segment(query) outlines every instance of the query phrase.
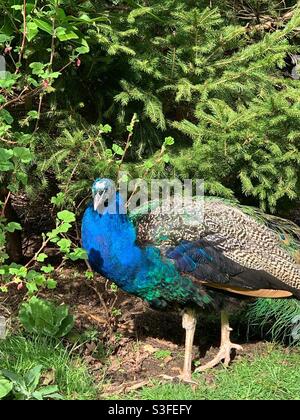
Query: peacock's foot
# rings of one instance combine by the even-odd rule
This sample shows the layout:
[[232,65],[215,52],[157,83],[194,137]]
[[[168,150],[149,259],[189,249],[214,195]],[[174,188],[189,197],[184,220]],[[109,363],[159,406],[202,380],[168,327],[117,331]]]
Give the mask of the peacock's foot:
[[198,367],[195,371],[196,372],[202,372],[206,370],[210,369],[216,366],[223,361],[224,361],[224,366],[227,368],[231,360],[231,354],[232,350],[241,351],[243,350],[243,347],[237,344],[232,343],[228,341],[221,346],[219,351],[215,358],[209,362],[202,366]]
[[179,374],[181,375],[174,376],[164,375],[160,375],[161,378],[167,381],[178,383],[184,383],[192,385],[198,385],[198,382],[194,381],[190,375],[189,375]]

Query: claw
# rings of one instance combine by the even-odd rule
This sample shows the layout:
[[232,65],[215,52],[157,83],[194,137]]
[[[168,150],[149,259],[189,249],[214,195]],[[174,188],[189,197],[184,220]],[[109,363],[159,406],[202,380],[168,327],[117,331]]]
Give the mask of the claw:
[[233,350],[242,351],[243,349],[241,345],[235,344],[230,341],[230,334],[232,330],[229,325],[229,321],[227,313],[223,310],[221,313],[221,344],[220,349],[218,353],[215,358],[206,364],[196,369],[195,372],[202,372],[208,369],[212,368],[216,366],[224,360],[224,367],[228,367],[231,360],[231,351]]
[[242,351],[243,347],[237,344],[236,344],[229,342],[221,346],[221,347],[218,353],[215,358],[206,364],[197,368],[194,372],[202,372],[208,369],[212,368],[216,366],[224,360],[224,366],[228,368],[231,358],[231,352],[233,349],[238,351]]

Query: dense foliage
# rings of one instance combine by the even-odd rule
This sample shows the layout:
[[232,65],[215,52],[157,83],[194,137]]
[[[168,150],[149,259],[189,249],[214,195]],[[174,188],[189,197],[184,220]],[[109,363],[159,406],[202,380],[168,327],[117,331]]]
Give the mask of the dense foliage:
[[[90,182],[96,175],[117,177],[121,169],[127,171],[130,177],[157,177],[204,178],[208,194],[242,198],[249,195],[254,203],[273,211],[285,200],[294,200],[298,194],[300,119],[299,81],[292,77],[287,65],[292,54],[298,51],[300,14],[295,1],[215,1],[177,0],[80,2],[65,0],[34,1],[30,0],[0,0],[0,48],[6,63],[6,72],[0,72],[0,198],[2,205],[0,224],[0,270],[2,291],[14,281],[21,287],[24,281],[32,294],[40,287],[55,287],[52,264],[44,264],[47,258],[46,248],[51,242],[63,256],[63,264],[67,259],[76,260],[86,257],[79,246],[78,227],[73,214],[79,215],[88,198]],[[24,265],[16,265],[22,261],[22,251],[16,249],[16,244],[21,241],[19,232],[33,215],[38,219],[41,212],[47,213],[48,225],[40,228],[38,233],[44,232],[40,248],[36,249],[33,258]],[[25,195],[26,200],[22,210],[16,213],[12,203]],[[65,206],[69,211],[55,214]],[[40,197],[48,206],[41,206]],[[9,255],[13,264],[7,262]]]

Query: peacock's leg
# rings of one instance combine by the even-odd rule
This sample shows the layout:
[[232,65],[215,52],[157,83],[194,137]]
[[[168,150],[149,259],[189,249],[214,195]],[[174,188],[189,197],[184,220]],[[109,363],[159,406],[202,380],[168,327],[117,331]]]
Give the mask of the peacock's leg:
[[167,380],[178,380],[190,383],[197,383],[193,382],[191,370],[192,366],[192,356],[193,344],[196,326],[197,320],[196,312],[191,309],[186,309],[183,314],[182,321],[182,327],[186,330],[185,347],[185,354],[183,371],[181,375],[174,377],[166,375],[159,375]]
[[229,365],[231,358],[231,352],[233,349],[238,350],[243,350],[242,346],[235,344],[230,341],[230,334],[232,330],[229,324],[229,317],[227,311],[221,311],[221,342],[220,349],[216,357],[205,365],[201,366],[194,371],[197,372],[201,372],[214,367],[219,364],[223,359],[225,368]]
[[192,382],[192,375],[191,371],[192,365],[192,353],[194,338],[196,328],[197,318],[196,313],[193,309],[188,309],[183,313],[182,324],[183,328],[186,330],[185,347],[185,352],[184,365],[182,377],[183,381]]

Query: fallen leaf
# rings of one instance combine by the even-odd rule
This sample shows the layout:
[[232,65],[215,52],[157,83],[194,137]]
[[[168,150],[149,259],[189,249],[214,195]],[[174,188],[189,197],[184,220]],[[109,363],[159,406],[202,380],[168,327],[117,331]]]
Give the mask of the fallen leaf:
[[51,385],[55,383],[56,375],[56,373],[54,369],[51,369],[44,373],[42,377],[42,385],[47,386]]
[[149,344],[147,344],[143,346],[143,350],[148,353],[151,354],[155,353],[160,350],[158,349],[160,348],[156,348]]

